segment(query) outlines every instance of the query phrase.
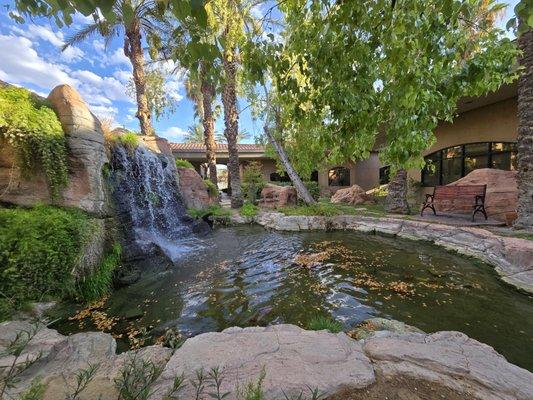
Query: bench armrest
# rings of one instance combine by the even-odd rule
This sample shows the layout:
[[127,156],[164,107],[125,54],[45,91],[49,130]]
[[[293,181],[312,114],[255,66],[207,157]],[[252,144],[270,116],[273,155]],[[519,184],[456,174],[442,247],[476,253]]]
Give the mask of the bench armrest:
[[476,195],[475,198],[475,205],[484,205],[485,197],[484,195]]
[[434,195],[432,194],[426,194],[425,197],[426,195],[425,203],[432,203],[434,199]]

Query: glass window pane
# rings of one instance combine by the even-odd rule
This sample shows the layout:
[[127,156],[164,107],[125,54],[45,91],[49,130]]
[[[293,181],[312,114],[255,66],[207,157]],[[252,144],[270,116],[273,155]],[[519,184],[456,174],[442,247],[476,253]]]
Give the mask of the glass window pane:
[[454,146],[456,147],[452,147],[442,150],[444,159],[450,159],[448,158],[458,157],[462,155],[462,147],[460,146]]
[[489,148],[489,143],[477,143],[473,144],[469,144],[465,145],[465,154],[468,155],[480,155],[485,154],[488,152]]
[[492,143],[491,149],[493,152],[512,151],[516,151],[516,143]]
[[488,162],[488,156],[486,155],[483,155],[479,156],[469,156],[465,157],[465,175],[472,171],[476,169],[483,168],[487,168],[489,167]]
[[428,187],[435,186],[439,185],[440,167],[440,156],[441,152],[440,151],[425,157],[426,164],[422,172],[422,185]]
[[449,183],[453,182],[462,177],[462,158],[452,158],[450,159],[446,159],[442,161],[442,184],[445,185]]
[[350,173],[349,169],[342,167],[337,167],[330,170],[328,174],[329,180],[329,186],[350,186]]
[[491,167],[493,168],[505,170],[510,170],[511,168],[511,153],[507,152],[509,153],[493,154],[492,157],[492,163]]
[[518,165],[517,154],[514,152],[512,153],[511,154],[511,170],[515,171],[516,169],[517,171]]

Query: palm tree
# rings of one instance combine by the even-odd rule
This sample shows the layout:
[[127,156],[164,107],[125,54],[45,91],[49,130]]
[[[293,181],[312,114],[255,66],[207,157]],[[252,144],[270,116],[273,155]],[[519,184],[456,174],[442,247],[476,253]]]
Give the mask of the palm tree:
[[523,51],[520,61],[521,66],[524,68],[519,80],[518,87],[518,136],[517,140],[518,160],[518,199],[517,210],[518,216],[514,226],[520,228],[533,229],[533,119],[533,29],[529,28],[528,30],[520,35],[518,39],[518,46]]
[[188,143],[195,143],[200,144],[204,143],[204,129],[202,123],[197,123],[189,126],[187,130],[187,134],[185,137],[185,142]]
[[200,64],[200,72],[197,77],[190,74],[186,84],[186,89],[187,97],[194,101],[195,105],[195,113],[201,119],[203,126],[203,141],[206,147],[206,157],[209,173],[209,180],[217,186],[216,151],[216,146],[214,130],[215,120],[215,114],[213,111],[213,105],[216,95],[215,85],[211,81],[208,73],[207,62],[203,60]]
[[116,19],[112,21],[105,20],[100,14],[94,14],[95,22],[87,25],[66,39],[62,50],[85,40],[95,34],[100,34],[106,40],[106,45],[115,37],[123,34],[124,38],[123,48],[125,56],[129,58],[133,68],[133,79],[135,87],[137,110],[136,116],[139,120],[142,134],[150,136],[155,135],[152,125],[150,111],[146,94],[146,84],[144,51],[142,45],[142,35],[149,36],[157,33],[158,28],[155,22],[158,20],[156,12],[156,2],[149,0],[119,0],[114,4],[113,8]]
[[[238,134],[236,139],[238,144],[239,143],[244,140],[251,138],[252,135],[245,130],[240,130]],[[218,143],[227,143],[227,140],[224,134],[216,134],[215,137],[215,141]]]

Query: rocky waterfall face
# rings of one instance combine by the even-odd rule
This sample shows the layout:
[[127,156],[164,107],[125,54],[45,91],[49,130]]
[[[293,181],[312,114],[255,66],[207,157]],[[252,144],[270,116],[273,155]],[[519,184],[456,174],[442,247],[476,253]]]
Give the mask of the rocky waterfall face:
[[115,146],[111,151],[109,182],[110,190],[114,203],[121,230],[124,236],[125,249],[124,253],[131,260],[145,259],[159,250],[173,262],[196,246],[198,241],[193,233],[193,221],[187,214],[181,199],[178,183],[176,179],[176,171],[173,160],[162,154],[155,153],[141,145],[134,149],[130,149],[123,146]]

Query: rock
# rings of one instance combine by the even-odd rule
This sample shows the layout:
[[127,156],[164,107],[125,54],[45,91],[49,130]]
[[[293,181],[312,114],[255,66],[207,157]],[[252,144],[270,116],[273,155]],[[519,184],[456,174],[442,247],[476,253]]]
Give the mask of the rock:
[[[150,346],[137,351],[132,351],[116,355],[116,341],[108,334],[97,332],[90,332],[80,333],[67,337],[59,334],[54,330],[48,329],[41,325],[37,333],[28,346],[22,353],[21,360],[33,357],[40,352],[42,356],[21,374],[15,386],[8,390],[8,398],[17,398],[29,388],[32,382],[37,380],[45,385],[44,400],[64,400],[67,394],[71,394],[75,388],[76,374],[92,365],[98,366],[93,379],[79,397],[80,400],[105,399],[117,398],[117,394],[114,381],[120,374],[123,367],[135,357],[139,360],[151,361],[157,367],[162,368],[171,356],[171,350],[160,346]],[[4,350],[6,343],[14,337],[22,329],[27,329],[32,326],[26,322],[10,322],[0,324],[0,350]],[[4,360],[0,359],[0,366]]]
[[200,236],[204,236],[211,232],[211,227],[208,221],[206,221],[203,219],[197,219],[192,222],[192,230],[195,234]]
[[210,196],[206,185],[199,174],[194,169],[177,167],[181,193],[184,204],[187,208],[204,209],[208,207],[216,202],[216,197]]
[[388,192],[386,197],[385,206],[386,211],[390,213],[403,214],[410,214],[410,208],[407,199],[408,186],[407,183],[407,171],[404,169],[400,169],[389,183],[388,186]]
[[[85,103],[74,89],[67,85],[60,85],[53,89],[48,98],[60,121],[66,137],[68,153],[68,185],[61,194],[61,198],[53,202],[60,205],[76,207],[97,216],[105,216],[108,212],[106,204],[104,182],[102,174],[102,168],[108,161],[104,146],[104,140],[100,122],[90,111]],[[10,145],[3,145],[0,149],[0,185],[1,201],[22,206],[32,206],[39,203],[51,203],[50,195],[45,175],[40,171],[36,171],[29,177],[23,176],[15,163],[15,151]]]
[[[490,168],[483,168],[474,170],[464,177],[448,185],[487,185],[487,189],[485,203],[485,207],[489,218],[508,223],[512,223],[516,217],[516,213],[518,193],[516,171],[508,171]],[[464,212],[470,214],[472,211],[472,202],[455,202],[453,207],[448,203],[437,200],[436,205],[437,212],[442,211]]]
[[[308,387],[317,388],[325,395],[334,393],[345,387],[359,388],[368,386],[374,382],[375,378],[370,360],[363,354],[361,344],[352,340],[342,333],[334,334],[324,331],[307,331],[292,325],[277,325],[264,328],[230,328],[218,333],[206,333],[187,340],[173,355],[155,385],[153,399],[161,399],[167,394],[175,377],[184,372],[187,379],[193,379],[196,370],[203,367],[207,371],[213,367],[223,368],[224,380],[222,390],[234,392],[228,399],[235,399],[235,388],[257,380],[264,368],[266,374],[263,386],[266,399],[277,399],[284,398],[283,391],[290,397],[299,395],[302,390],[307,394]],[[177,394],[184,399],[194,398],[191,385]]]
[[378,331],[388,331],[398,333],[414,332],[421,333],[425,333],[417,328],[400,321],[376,317],[377,318],[371,318],[364,321],[349,332],[349,336],[357,340],[365,339],[371,336]]
[[360,186],[355,184],[348,188],[339,189],[335,193],[331,198],[331,203],[342,203],[351,205],[368,204],[373,204],[374,202],[371,196],[366,193]]
[[401,334],[388,332],[380,332],[364,342],[364,353],[371,358],[376,369],[386,378],[402,376],[428,380],[464,393],[469,398],[479,398],[489,400],[529,400],[533,393],[533,374],[508,362],[489,346],[481,343],[459,332],[448,332],[444,331],[429,335],[416,333]]
[[57,113],[66,136],[69,153],[69,184],[63,193],[62,204],[76,207],[93,214],[104,216],[108,214],[106,203],[105,188],[102,169],[108,161],[104,146],[104,139],[100,122],[91,112],[77,91],[67,85],[61,85],[54,88],[49,95],[48,99]]
[[296,205],[297,201],[297,193],[295,188],[291,186],[280,186],[272,184],[268,184],[261,190],[261,199],[259,203],[261,207],[270,208],[276,208],[294,205]]

